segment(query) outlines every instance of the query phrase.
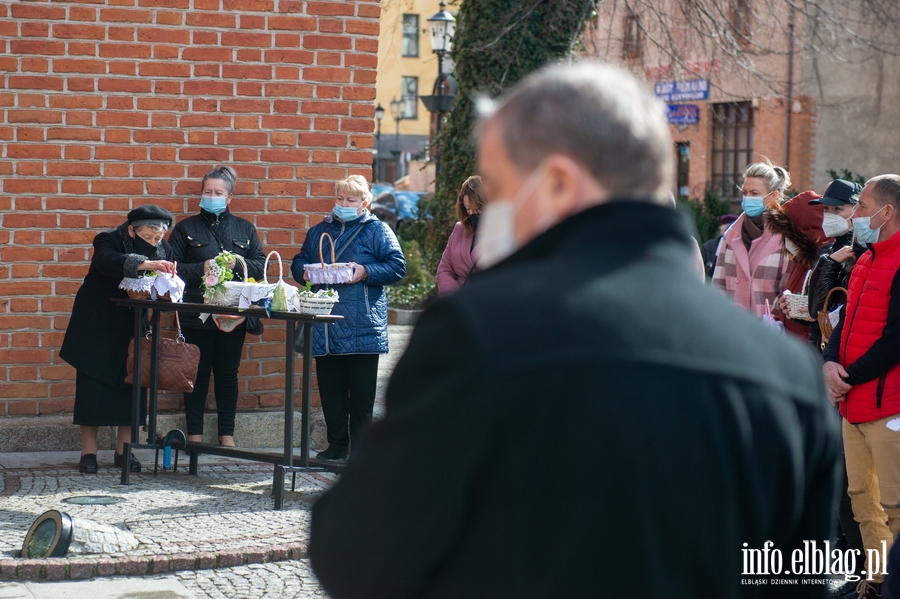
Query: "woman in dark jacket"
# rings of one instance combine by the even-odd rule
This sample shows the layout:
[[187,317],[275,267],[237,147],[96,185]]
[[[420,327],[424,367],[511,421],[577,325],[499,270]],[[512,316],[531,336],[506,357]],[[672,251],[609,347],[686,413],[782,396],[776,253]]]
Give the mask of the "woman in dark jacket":
[[[201,284],[207,262],[223,252],[241,255],[246,262],[250,278],[261,279],[265,257],[256,229],[250,222],[231,213],[228,208],[233,198],[233,191],[237,178],[236,171],[224,165],[214,169],[204,176],[201,187],[200,213],[179,222],[173,230],[170,240],[179,275],[185,282],[184,302],[203,303]],[[199,314],[184,314],[181,322],[187,342],[198,345],[201,352],[196,384],[193,392],[184,394],[188,441],[202,442],[210,373],[214,375],[219,445],[234,446],[234,431],[238,392],[238,370],[247,329],[244,320],[236,326],[217,317],[200,320]],[[247,275],[240,266],[234,269],[235,281],[243,280]]]
[[[294,257],[291,268],[294,279],[303,285],[308,279],[303,265],[321,262],[318,253],[320,237],[327,232],[335,242],[337,262],[351,262],[354,266],[354,275],[349,283],[334,286],[340,297],[332,312],[345,318],[332,323],[314,326],[312,355],[316,356],[316,370],[329,447],[316,456],[321,459],[344,459],[371,421],[375,397],[378,357],[388,352],[387,309],[384,286],[399,282],[406,274],[406,263],[398,242],[391,229],[366,209],[372,198],[365,178],[354,174],[336,184],[336,203],[331,215],[309,230],[300,252]],[[322,249],[329,248],[327,238]]]
[[[89,270],[75,298],[71,317],[60,352],[60,357],[76,369],[76,388],[73,423],[81,427],[81,458],[78,471],[90,474],[97,473],[97,437],[100,426],[118,426],[114,465],[121,466],[123,444],[131,441],[132,407],[132,386],[125,383],[127,348],[134,329],[134,309],[112,305],[111,298],[127,298],[127,293],[118,287],[123,278],[137,278],[149,271],[174,272],[171,247],[162,238],[174,221],[170,212],[154,205],[144,205],[129,212],[127,221],[118,227],[99,234],[93,240],[94,251]],[[132,453],[130,467],[132,472],[140,471],[140,464]],[[145,417],[146,406],[142,406],[142,417]]]

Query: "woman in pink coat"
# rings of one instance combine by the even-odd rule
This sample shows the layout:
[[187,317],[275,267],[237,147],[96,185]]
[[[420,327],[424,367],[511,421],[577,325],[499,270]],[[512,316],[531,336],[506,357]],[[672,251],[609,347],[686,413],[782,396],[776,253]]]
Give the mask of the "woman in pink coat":
[[[766,315],[766,302],[770,310],[777,307],[776,301],[785,289],[794,263],[784,248],[783,237],[764,224],[763,214],[767,206],[777,206],[784,202],[784,192],[791,186],[790,174],[784,168],[765,163],[754,163],[745,170],[742,191],[742,203],[743,213],[723,236],[718,248],[716,265],[712,279],[713,285],[721,288],[740,306],[760,317]],[[774,315],[777,320],[783,321],[784,317],[777,308]]]
[[458,290],[464,285],[467,278],[476,268],[474,251],[475,243],[475,236],[479,215],[485,202],[485,197],[480,176],[471,176],[464,182],[459,192],[456,208],[458,220],[450,236],[436,273],[436,282],[440,296],[446,296]]

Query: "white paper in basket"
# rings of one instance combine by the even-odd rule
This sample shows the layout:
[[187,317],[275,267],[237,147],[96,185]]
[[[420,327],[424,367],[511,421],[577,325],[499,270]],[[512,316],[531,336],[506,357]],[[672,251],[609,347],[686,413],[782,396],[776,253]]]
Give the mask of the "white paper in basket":
[[249,308],[257,302],[271,296],[275,288],[274,284],[267,285],[258,283],[251,286],[247,286],[242,289],[238,306],[241,310]]
[[176,275],[162,272],[156,276],[150,291],[152,300],[156,300],[160,296],[169,293],[172,302],[182,302],[185,285],[184,281]]

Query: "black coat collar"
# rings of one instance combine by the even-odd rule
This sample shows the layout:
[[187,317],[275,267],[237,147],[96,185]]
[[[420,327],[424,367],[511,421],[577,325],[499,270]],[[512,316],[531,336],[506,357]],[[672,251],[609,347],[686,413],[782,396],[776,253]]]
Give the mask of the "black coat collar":
[[[667,241],[684,243],[687,250],[693,242],[691,235],[691,227],[686,217],[672,208],[647,201],[614,199],[608,202],[589,208],[559,223],[529,242],[508,258],[494,267],[501,268],[521,262],[539,258],[571,248],[578,252],[593,251],[605,245],[614,246],[633,255],[649,245]],[[597,260],[604,260],[604,256],[598,255]]]

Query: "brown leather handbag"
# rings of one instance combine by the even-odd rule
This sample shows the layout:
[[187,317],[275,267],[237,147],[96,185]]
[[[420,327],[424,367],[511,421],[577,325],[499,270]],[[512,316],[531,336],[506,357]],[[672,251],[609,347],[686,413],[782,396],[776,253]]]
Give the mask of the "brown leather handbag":
[[[160,390],[188,393],[194,390],[200,357],[200,351],[198,346],[186,343],[180,327],[180,320],[176,311],[176,318],[178,329],[178,335],[174,338],[159,337],[158,388]],[[141,387],[150,387],[150,356],[152,345],[151,334],[148,330],[146,337],[141,340],[141,364]],[[125,382],[130,384],[133,380],[134,338],[129,342]]]

